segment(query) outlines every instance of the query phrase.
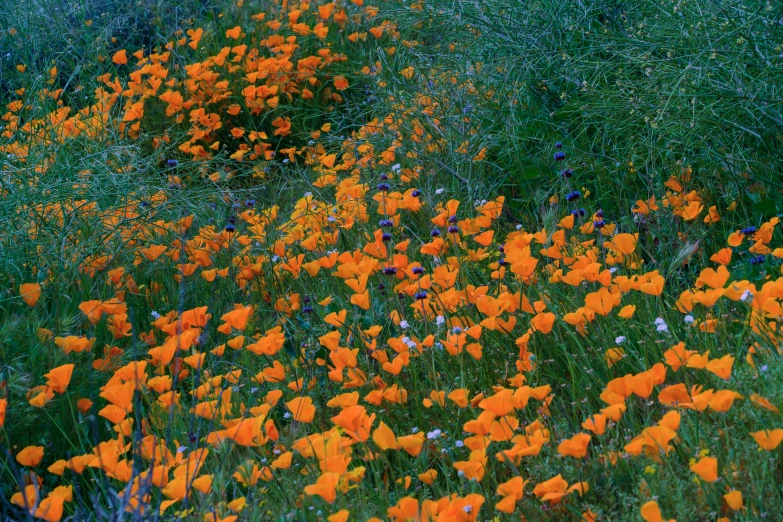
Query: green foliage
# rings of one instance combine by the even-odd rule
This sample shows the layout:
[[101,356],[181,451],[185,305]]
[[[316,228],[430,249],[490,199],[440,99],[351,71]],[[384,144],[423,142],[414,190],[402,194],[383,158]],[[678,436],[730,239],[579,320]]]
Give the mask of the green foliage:
[[[782,6],[766,1],[643,1],[639,2],[552,0],[479,0],[468,2],[427,1],[416,4],[421,9],[406,9],[390,3],[386,15],[397,19],[422,45],[413,48],[407,57],[426,74],[447,74],[471,83],[479,92],[475,95],[445,91],[442,81],[435,95],[447,98],[479,125],[481,132],[472,138],[477,147],[490,146],[487,180],[503,179],[505,192],[522,201],[542,182],[557,174],[552,161],[552,142],[562,141],[573,154],[572,167],[586,179],[623,190],[623,199],[641,197],[659,187],[675,163],[689,163],[723,197],[741,197],[770,213],[780,206],[783,111],[780,78],[783,66]],[[458,125],[450,128],[459,136]]]

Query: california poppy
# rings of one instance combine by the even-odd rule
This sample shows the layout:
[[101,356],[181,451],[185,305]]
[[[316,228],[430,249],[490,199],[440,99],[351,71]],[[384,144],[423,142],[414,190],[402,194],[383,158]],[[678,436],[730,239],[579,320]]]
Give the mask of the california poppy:
[[36,305],[41,295],[41,287],[39,283],[25,283],[20,286],[20,295],[28,306],[32,307]]
[[17,452],[16,459],[22,466],[33,467],[38,465],[42,459],[44,454],[44,446],[27,446],[18,453]]
[[697,462],[691,465],[690,469],[705,481],[710,482],[716,481],[718,477],[718,467],[717,458],[713,457],[703,457]]
[[309,423],[313,421],[316,409],[311,398],[307,396],[299,396],[285,403],[291,413],[295,421],[306,423]]
[[56,392],[62,394],[69,385],[74,367],[74,364],[66,364],[61,366],[60,366],[53,369],[48,373],[43,376],[47,378],[47,386],[51,387]]
[[783,440],[783,429],[774,429],[772,430],[764,430],[751,433],[751,435],[759,446],[761,448],[768,451],[771,451],[777,448]]

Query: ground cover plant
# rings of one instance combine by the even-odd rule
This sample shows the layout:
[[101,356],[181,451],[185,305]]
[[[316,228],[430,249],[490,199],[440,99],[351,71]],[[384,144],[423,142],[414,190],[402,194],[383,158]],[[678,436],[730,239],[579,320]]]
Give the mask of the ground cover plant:
[[783,516],[782,407],[783,241],[780,234],[783,10],[768,2],[581,2],[566,0],[445,2],[314,1],[104,2],[29,1],[0,8],[0,163],[0,513],[11,520],[550,520],[780,520]]

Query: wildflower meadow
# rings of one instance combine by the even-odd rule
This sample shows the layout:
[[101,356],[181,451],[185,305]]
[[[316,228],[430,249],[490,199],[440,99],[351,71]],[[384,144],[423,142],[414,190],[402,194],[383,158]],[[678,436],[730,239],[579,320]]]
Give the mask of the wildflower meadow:
[[22,0],[0,4],[0,515],[3,520],[220,521],[736,521],[783,521],[783,232],[778,227],[783,211],[783,4],[765,0],[181,0]]

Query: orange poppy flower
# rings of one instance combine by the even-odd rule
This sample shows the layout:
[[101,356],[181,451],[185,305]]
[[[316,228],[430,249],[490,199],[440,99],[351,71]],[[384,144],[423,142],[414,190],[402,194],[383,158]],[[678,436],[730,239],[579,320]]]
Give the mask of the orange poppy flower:
[[128,63],[127,52],[124,48],[115,53],[112,57],[112,62],[117,65],[124,65]]
[[382,450],[393,449],[397,449],[398,445],[396,437],[393,432],[385,423],[381,421],[378,427],[373,431],[372,438],[376,445]]
[[316,409],[311,398],[307,396],[294,398],[290,401],[286,402],[286,405],[293,416],[293,420],[304,423],[309,423],[313,421],[315,415]]
[[545,501],[556,502],[565,495],[568,487],[567,481],[559,474],[558,475],[546,481],[537,484],[533,491],[534,494],[543,502]]
[[432,485],[437,477],[438,473],[435,469],[431,469],[417,475],[418,479],[428,485]]
[[726,355],[719,359],[711,359],[706,365],[706,370],[727,381],[731,376],[732,368],[735,358],[730,355]]
[[41,502],[35,511],[34,516],[37,518],[45,520],[48,522],[57,522],[63,517],[63,507],[66,499],[63,495],[58,495],[53,492],[43,500]]
[[231,327],[237,330],[244,330],[247,324],[249,318],[252,311],[252,307],[241,307],[225,314],[221,316],[221,320],[222,320]]
[[28,306],[32,307],[36,305],[41,295],[41,287],[39,283],[25,283],[20,285],[20,295]]
[[742,509],[743,505],[743,496],[741,492],[737,490],[733,490],[723,495],[723,497],[730,509],[734,511],[738,511]]
[[585,429],[592,432],[597,435],[603,435],[605,431],[607,418],[605,414],[595,414],[590,417],[580,425]]
[[[666,522],[662,515],[659,507],[656,501],[653,500],[646,503],[641,507],[641,516],[645,522]],[[667,522],[676,522],[672,519]]]
[[534,327],[535,331],[538,331],[544,334],[550,333],[553,327],[556,317],[554,313],[548,312],[542,312],[533,317],[530,324]]
[[42,459],[44,454],[44,446],[27,446],[18,453],[17,452],[16,458],[17,462],[23,466],[34,467],[38,465]]
[[587,454],[587,449],[591,439],[590,435],[583,433],[575,434],[571,439],[564,440],[558,447],[558,454],[565,456],[570,456],[576,458],[584,458]]
[[47,378],[47,385],[56,392],[61,394],[64,393],[70,382],[74,366],[73,364],[66,364],[61,366],[60,366],[53,369],[48,373],[43,376]]
[[447,398],[456,404],[458,407],[463,408],[467,407],[469,400],[469,393],[468,389],[463,388],[454,390],[447,395]]
[[308,495],[314,496],[315,495],[321,496],[326,502],[331,503],[336,500],[336,492],[340,474],[332,472],[326,472],[320,476],[315,484],[304,487],[304,492]]
[[347,522],[350,514],[350,511],[346,509],[343,509],[327,517],[327,522]]
[[425,434],[420,432],[415,434],[406,436],[398,437],[397,442],[398,447],[402,449],[414,457],[418,456],[422,449],[425,439]]
[[344,90],[348,88],[349,84],[349,82],[342,76],[337,76],[333,81],[334,86],[339,90]]
[[690,470],[697,474],[704,480],[711,483],[716,481],[718,477],[718,462],[716,457],[703,457],[696,463],[690,466]]
[[751,433],[751,435],[758,445],[764,450],[771,451],[777,448],[783,440],[783,429],[776,429],[772,430],[764,430]]

